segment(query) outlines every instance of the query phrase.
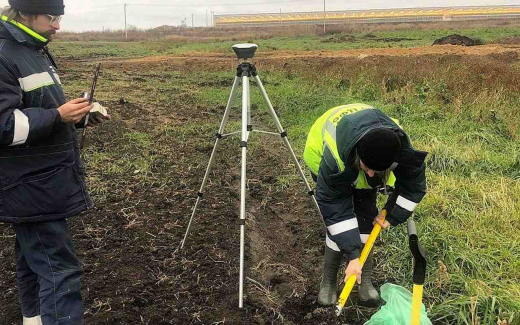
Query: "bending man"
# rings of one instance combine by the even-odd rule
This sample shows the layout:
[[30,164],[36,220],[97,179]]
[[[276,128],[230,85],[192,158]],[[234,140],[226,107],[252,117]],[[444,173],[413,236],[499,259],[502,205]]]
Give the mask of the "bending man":
[[[321,305],[333,305],[337,300],[337,274],[343,253],[347,259],[346,278],[355,273],[359,284],[359,303],[368,306],[380,305],[380,296],[371,281],[373,254],[370,254],[362,270],[359,259],[363,244],[367,239],[376,221],[384,228],[405,222],[426,193],[426,185],[424,160],[427,153],[414,150],[408,137],[396,122],[376,108],[363,104],[352,104],[332,108],[319,118],[312,127],[307,139],[304,158],[311,171],[316,182],[316,197],[327,228],[323,279],[320,285],[318,300]],[[377,191],[390,194],[385,207],[388,213],[386,221],[382,221],[376,205]]]

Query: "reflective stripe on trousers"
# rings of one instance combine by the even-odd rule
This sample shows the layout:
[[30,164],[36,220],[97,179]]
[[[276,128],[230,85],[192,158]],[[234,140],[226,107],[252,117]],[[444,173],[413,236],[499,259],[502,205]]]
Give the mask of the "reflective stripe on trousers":
[[[372,189],[368,190],[364,189],[354,189],[354,196],[353,200],[354,206],[354,213],[356,214],[361,242],[365,244],[373,228],[373,219],[378,215],[378,210],[376,205],[377,193],[377,189]],[[339,247],[334,241],[330,239],[330,235],[327,230],[326,239],[326,245],[333,250],[340,251]]]

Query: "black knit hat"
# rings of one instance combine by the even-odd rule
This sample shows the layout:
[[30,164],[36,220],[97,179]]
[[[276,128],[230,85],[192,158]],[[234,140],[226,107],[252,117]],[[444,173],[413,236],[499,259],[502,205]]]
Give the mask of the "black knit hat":
[[64,7],[63,0],[9,0],[9,5],[16,10],[29,14],[41,14],[60,15],[64,15]]
[[366,134],[358,141],[357,148],[357,152],[360,159],[366,167],[376,171],[383,171],[389,168],[395,161],[400,151],[401,147],[400,140],[396,133],[389,129],[373,129]]

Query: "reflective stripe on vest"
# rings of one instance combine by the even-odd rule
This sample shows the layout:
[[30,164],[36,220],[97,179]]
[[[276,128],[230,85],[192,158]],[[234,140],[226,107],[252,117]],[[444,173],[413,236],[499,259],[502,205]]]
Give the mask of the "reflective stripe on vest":
[[[344,163],[341,159],[337,147],[336,130],[337,126],[343,117],[367,109],[374,109],[372,106],[358,103],[335,107],[329,110],[318,119],[312,127],[308,137],[304,153],[304,159],[313,173],[317,175],[325,147],[329,149],[335,159],[340,172],[344,171],[345,167]],[[371,189],[366,178],[366,174],[360,169],[357,179],[353,184],[356,189]],[[394,187],[396,179],[392,171],[386,184]],[[402,128],[397,119],[391,118],[400,128]],[[392,166],[391,171],[397,166]]]
[[324,148],[327,146],[337,162],[338,170],[343,171],[345,167],[343,162],[340,158],[337,148],[336,135],[336,128],[338,124],[343,117],[365,109],[373,109],[373,107],[365,104],[357,104],[344,105],[332,108],[322,115],[312,126],[308,136],[304,152],[304,160],[314,174],[318,176],[318,171],[321,160],[323,156]]
[[332,112],[328,116],[322,129],[322,137],[324,144],[328,146],[336,161],[340,172],[344,171],[345,168],[344,163],[341,159],[337,148],[337,144],[336,129],[338,124],[342,118],[348,115],[367,109],[374,109],[372,106],[364,104],[352,104],[350,105],[345,105],[334,108]]

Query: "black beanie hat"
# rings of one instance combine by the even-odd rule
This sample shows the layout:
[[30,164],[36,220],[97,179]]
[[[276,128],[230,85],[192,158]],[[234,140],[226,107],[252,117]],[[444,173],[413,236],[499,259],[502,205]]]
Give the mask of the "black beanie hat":
[[41,14],[60,15],[64,15],[64,9],[63,0],[9,0],[9,5],[16,10],[29,14]]
[[357,142],[357,152],[360,159],[366,167],[376,171],[383,171],[389,168],[395,161],[400,151],[401,147],[400,140],[396,133],[389,129],[373,129],[366,134]]

